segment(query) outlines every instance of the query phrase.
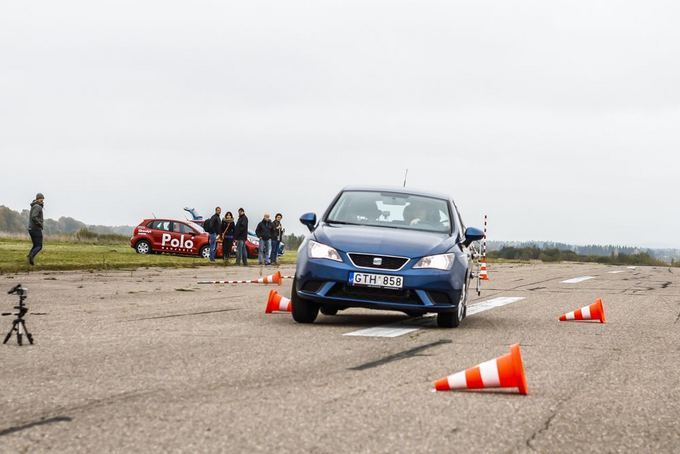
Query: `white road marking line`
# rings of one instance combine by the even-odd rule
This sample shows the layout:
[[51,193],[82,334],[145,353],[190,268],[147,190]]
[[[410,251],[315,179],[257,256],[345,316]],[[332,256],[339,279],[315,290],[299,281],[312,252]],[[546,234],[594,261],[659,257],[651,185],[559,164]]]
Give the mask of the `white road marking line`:
[[626,268],[631,269],[635,269],[638,267],[634,266],[629,266]]
[[389,338],[396,337],[416,331],[420,329],[416,327],[410,328],[401,328],[392,327],[386,326],[369,328],[343,334],[346,336],[354,336],[377,337],[387,337]]
[[625,272],[625,270],[616,270],[614,271],[610,271],[607,273],[612,274],[616,274]]
[[525,299],[524,297],[497,297],[486,301],[472,305],[468,306],[467,309],[466,315],[472,315],[489,310],[494,308],[503,306]]
[[[420,318],[390,324],[381,326],[363,329],[343,334],[345,336],[382,337],[393,338],[416,331],[423,327],[431,326],[431,325],[436,314],[427,314]],[[524,297],[498,297],[466,307],[468,316],[513,303],[525,299]]]
[[570,279],[561,282],[564,283],[571,284],[575,283],[579,283],[587,280],[594,279],[594,277],[592,276],[580,276],[582,277],[578,277]]

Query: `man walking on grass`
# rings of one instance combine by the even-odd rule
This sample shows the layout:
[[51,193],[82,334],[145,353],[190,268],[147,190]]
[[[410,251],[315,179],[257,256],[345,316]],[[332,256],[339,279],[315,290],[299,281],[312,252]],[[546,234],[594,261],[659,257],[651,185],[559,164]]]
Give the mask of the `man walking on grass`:
[[27,257],[30,265],[34,265],[35,256],[41,251],[43,243],[43,213],[44,197],[42,193],[38,193],[36,196],[34,201],[30,203],[31,209],[30,209],[28,230],[32,241],[32,248]]

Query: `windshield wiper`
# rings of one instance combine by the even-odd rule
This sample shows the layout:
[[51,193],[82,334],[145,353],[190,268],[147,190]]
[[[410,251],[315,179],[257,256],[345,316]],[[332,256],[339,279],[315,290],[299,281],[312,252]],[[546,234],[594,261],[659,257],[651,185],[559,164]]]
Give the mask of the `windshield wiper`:
[[326,220],[325,222],[330,224],[334,224],[351,225],[362,225],[360,224],[353,223],[342,221],[330,220]]

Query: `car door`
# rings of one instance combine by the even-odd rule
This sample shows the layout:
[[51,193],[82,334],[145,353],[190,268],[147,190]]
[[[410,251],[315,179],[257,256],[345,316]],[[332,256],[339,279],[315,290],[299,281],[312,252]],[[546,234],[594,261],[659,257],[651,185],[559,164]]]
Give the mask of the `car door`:
[[192,255],[198,254],[196,238],[197,232],[190,226],[182,222],[174,221],[173,224],[173,237],[172,241],[173,245],[176,245],[176,252],[183,254]]
[[164,244],[169,240],[168,236],[171,225],[171,221],[165,220],[155,220],[148,224],[148,227],[151,231],[149,235],[152,245],[152,250],[159,252],[167,251]]

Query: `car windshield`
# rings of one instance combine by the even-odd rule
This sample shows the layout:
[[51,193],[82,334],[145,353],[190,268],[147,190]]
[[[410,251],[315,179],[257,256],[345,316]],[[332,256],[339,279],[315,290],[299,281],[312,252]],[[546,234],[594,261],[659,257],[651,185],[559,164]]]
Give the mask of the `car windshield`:
[[374,226],[445,233],[451,233],[451,221],[448,202],[446,200],[409,194],[371,191],[344,191],[331,209],[326,219],[327,223]]

